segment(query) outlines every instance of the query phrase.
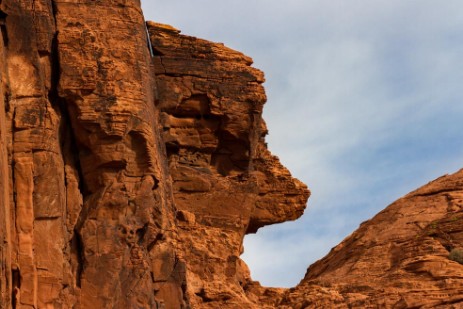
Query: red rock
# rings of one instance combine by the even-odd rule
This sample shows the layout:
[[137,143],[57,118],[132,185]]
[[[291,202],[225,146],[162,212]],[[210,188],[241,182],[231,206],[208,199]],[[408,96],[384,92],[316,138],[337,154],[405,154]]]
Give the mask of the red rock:
[[262,84],[264,80],[262,72],[250,66],[252,61],[249,57],[219,44],[183,35],[173,27],[149,22],[148,26],[155,54],[154,63],[158,93],[158,106],[161,112],[161,123],[174,190],[174,201],[177,209],[178,251],[185,262],[186,280],[186,294],[193,308],[260,308],[260,304],[247,296],[247,286],[252,283],[246,265],[239,257],[243,249],[243,239],[246,233],[255,232],[262,226],[295,219],[302,215],[308,195],[307,187],[294,178],[267,149],[264,139],[267,131],[261,115],[266,98]]
[[370,220],[362,224],[359,229],[337,246],[324,258],[310,266],[302,282],[294,289],[288,291],[279,305],[282,308],[314,308],[321,305],[334,308],[459,308],[463,307],[463,265],[449,258],[449,253],[455,248],[461,248],[463,239],[463,169],[455,174],[443,176],[398,200]]
[[177,303],[183,302],[180,284],[175,285],[176,296],[171,288],[159,287],[154,278],[164,276],[167,270],[155,268],[159,261],[175,253],[172,247],[174,213],[163,147],[157,130],[158,113],[153,104],[153,82],[144,23],[139,4],[123,1],[5,1],[1,3],[3,21],[2,66],[0,182],[2,190],[0,194],[1,212],[0,230],[2,238],[0,278],[1,308],[81,308],[151,308],[162,300],[158,295],[167,292],[166,300],[172,293]]
[[[163,49],[166,54],[152,58],[148,47],[145,26],[139,4],[125,1],[22,1],[2,0],[0,17],[2,69],[0,127],[0,254],[0,308],[154,308],[158,307],[179,308],[202,306],[205,300],[211,306],[226,302],[230,305],[249,304],[243,287],[250,278],[240,257],[245,232],[254,232],[263,225],[295,218],[302,214],[308,192],[305,186],[297,181],[267,151],[264,143],[265,127],[260,117],[265,96],[262,86],[263,73],[250,67],[251,58],[217,44],[178,35],[178,31],[166,26],[161,27],[166,39],[153,36],[156,51]],[[166,71],[157,78],[159,99],[155,107],[155,70],[162,69],[158,62],[161,58]],[[276,197],[273,204],[262,197],[269,189]],[[183,40],[197,45],[177,48]],[[291,196],[283,196],[288,188],[292,189]]]

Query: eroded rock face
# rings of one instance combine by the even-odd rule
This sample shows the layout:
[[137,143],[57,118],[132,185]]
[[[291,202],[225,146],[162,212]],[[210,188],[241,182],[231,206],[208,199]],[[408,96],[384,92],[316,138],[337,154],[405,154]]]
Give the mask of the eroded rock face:
[[252,284],[246,265],[239,257],[243,250],[242,246],[244,235],[266,225],[295,219],[302,215],[309,193],[305,185],[293,178],[290,174],[267,149],[264,139],[267,131],[261,115],[266,98],[262,84],[264,80],[263,73],[251,67],[252,59],[222,45],[179,34],[179,31],[169,26],[152,23],[148,23],[154,51],[154,64],[158,93],[158,107],[161,112],[162,137],[166,144],[169,168],[173,182],[179,240],[178,249],[186,263],[186,292],[192,306],[199,308],[254,308],[261,306],[245,293]]
[[[2,60],[0,150],[0,230],[2,239],[0,276],[1,308],[154,308],[163,301],[185,306],[180,283],[173,287],[165,282],[174,270],[161,267],[166,259],[175,259],[173,228],[174,211],[163,145],[158,130],[158,113],[154,106],[153,83],[150,67],[151,61],[142,13],[138,1],[100,1],[2,0],[1,4]],[[167,290],[169,295],[160,297]]]
[[[261,115],[265,98],[262,73],[250,67],[252,59],[220,45],[179,35],[177,31],[151,24],[150,32],[154,50],[150,51],[145,25],[138,1],[114,0],[90,1],[2,0],[0,14],[1,89],[0,104],[0,308],[195,308],[225,306],[232,308],[256,308],[260,305],[247,294],[247,287],[253,285],[246,267],[240,259],[244,235],[268,224],[295,219],[302,214],[308,194],[307,188],[290,174],[268,151],[264,142],[266,131]],[[159,97],[155,103],[155,72]]]

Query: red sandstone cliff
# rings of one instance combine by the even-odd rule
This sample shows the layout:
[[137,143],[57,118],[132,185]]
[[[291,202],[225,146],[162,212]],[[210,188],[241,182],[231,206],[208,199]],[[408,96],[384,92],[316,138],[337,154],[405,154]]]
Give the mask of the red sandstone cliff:
[[267,149],[264,138],[267,132],[262,116],[265,98],[263,73],[251,66],[251,58],[222,45],[182,35],[173,27],[148,22],[148,36],[138,1],[116,0],[64,0],[0,0],[1,57],[0,116],[0,308],[463,308],[463,266],[448,255],[463,248],[462,220],[463,172],[443,177],[404,197],[364,224],[321,260],[310,267],[301,283],[293,289],[265,289],[251,279],[245,263],[240,259],[244,235],[266,225],[297,219],[303,212],[309,193],[305,185],[296,180]]
[[174,198],[177,214],[177,231],[179,240],[177,248],[186,264],[186,293],[191,306],[199,308],[254,308],[261,306],[246,295],[248,285],[252,283],[246,266],[240,257],[244,235],[266,225],[295,219],[302,215],[308,195],[306,186],[292,178],[290,174],[267,149],[264,139],[266,128],[261,116],[266,98],[262,84],[264,80],[262,72],[251,67],[252,59],[221,45],[179,34],[179,31],[168,26],[148,23],[154,50],[154,67],[158,92],[158,107],[161,113],[162,138],[166,144],[169,169],[173,182]]
[[[158,112],[154,105],[153,83],[143,17],[138,1],[100,1],[2,0],[1,5],[2,16],[1,67],[2,76],[1,91],[1,178],[2,183],[0,228],[1,234],[1,308],[154,308],[160,301],[156,294],[172,288],[158,284],[173,271],[159,267],[165,258],[176,258],[172,247],[174,211],[163,145],[158,130]],[[179,295],[175,295],[176,301],[183,304],[184,299],[178,284]]]
[[178,308],[227,306],[231,308],[255,308],[256,304],[246,296],[246,287],[251,281],[246,267],[240,259],[244,234],[267,224],[298,218],[302,214],[308,194],[305,185],[292,178],[287,170],[267,151],[264,139],[266,131],[261,115],[265,98],[262,73],[250,67],[250,58],[217,44],[177,35],[177,31],[151,24],[150,33],[154,49],[150,51],[144,22],[138,1],[102,1],[2,0],[1,5],[1,56],[0,199],[0,274],[1,308]]

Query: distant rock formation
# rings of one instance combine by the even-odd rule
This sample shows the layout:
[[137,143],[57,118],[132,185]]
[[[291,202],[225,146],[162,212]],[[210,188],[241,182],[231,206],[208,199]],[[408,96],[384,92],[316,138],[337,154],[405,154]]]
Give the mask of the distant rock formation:
[[288,290],[279,304],[279,308],[446,308],[463,308],[463,258],[457,259],[459,254],[463,257],[463,169],[454,174],[443,176],[398,200],[370,220],[362,224],[356,231],[337,246],[324,258],[310,266],[303,280],[296,288]]
[[294,178],[267,149],[264,138],[267,132],[261,111],[266,100],[263,73],[251,67],[252,59],[223,45],[183,35],[173,27],[144,21],[139,1],[115,0],[0,0],[0,75],[0,308],[334,308],[461,308],[463,304],[463,266],[459,262],[463,239],[463,172],[441,178],[399,200],[361,227],[325,257],[310,267],[303,281],[293,289],[266,288],[251,279],[246,265],[240,258],[244,236],[266,225],[297,219],[303,213],[309,193],[305,185]]

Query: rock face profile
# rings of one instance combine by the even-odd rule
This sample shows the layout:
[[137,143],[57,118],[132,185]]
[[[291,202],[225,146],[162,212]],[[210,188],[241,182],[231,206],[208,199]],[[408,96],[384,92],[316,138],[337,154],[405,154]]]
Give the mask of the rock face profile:
[[0,0],[0,75],[0,309],[91,308],[463,308],[463,171],[440,178],[398,200],[354,232],[324,258],[312,265],[299,285],[291,289],[267,288],[252,280],[247,266],[240,258],[244,236],[264,226],[296,219],[303,213],[310,192],[268,150],[265,142],[266,128],[261,112],[266,101],[263,73],[252,67],[252,59],[223,45],[184,35],[173,27],[152,22],[145,23],[139,1],[117,0]]
[[245,295],[246,288],[250,283],[249,271],[240,257],[244,235],[255,232],[263,226],[295,219],[302,215],[309,193],[305,185],[292,178],[290,174],[267,149],[264,138],[267,132],[261,114],[266,98],[262,84],[264,80],[262,72],[251,67],[252,59],[221,45],[183,35],[173,27],[148,22],[148,28],[152,43],[155,77],[158,95],[156,102],[160,112],[161,136],[166,145],[167,162],[172,179],[178,241],[176,249],[185,265],[186,285],[184,291],[191,306],[199,308],[254,308],[255,304]]

